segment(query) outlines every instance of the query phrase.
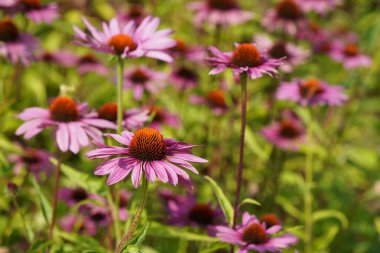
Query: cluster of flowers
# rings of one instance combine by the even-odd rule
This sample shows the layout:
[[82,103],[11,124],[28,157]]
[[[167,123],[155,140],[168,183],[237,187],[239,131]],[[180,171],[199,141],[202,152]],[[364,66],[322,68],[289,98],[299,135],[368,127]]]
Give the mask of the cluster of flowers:
[[[192,154],[194,145],[163,137],[159,130],[162,124],[179,127],[179,118],[166,109],[153,105],[130,109],[123,112],[123,132],[116,134],[103,132],[116,129],[117,104],[110,102],[93,111],[86,103],[80,103],[67,96],[59,96],[53,99],[48,109],[35,107],[25,109],[18,117],[25,122],[15,132],[28,140],[47,128],[54,128],[57,147],[63,152],[79,153],[80,149],[94,142],[97,148],[87,153],[89,159],[115,157],[100,164],[95,171],[95,175],[109,175],[107,183],[111,185],[121,181],[131,174],[132,185],[137,189],[143,176],[153,183],[157,179],[165,183],[189,185],[191,180],[186,170],[198,174],[197,169],[190,163],[206,163],[206,160]],[[157,30],[160,22],[159,18],[146,16],[141,6],[135,5],[127,15],[117,17],[102,25],[102,30],[98,30],[84,17],[85,31],[74,26],[75,43],[99,52],[113,55],[121,59],[147,57],[166,62],[179,61],[170,74],[154,71],[145,66],[136,66],[124,72],[124,90],[132,90],[136,101],[142,100],[145,93],[156,93],[169,81],[180,91],[198,86],[199,76],[184,60],[199,64],[207,63],[212,66],[211,75],[215,75],[231,68],[237,80],[243,73],[253,80],[265,75],[276,76],[279,69],[290,74],[296,66],[306,62],[312,56],[310,51],[285,39],[275,40],[265,35],[256,35],[252,38],[255,43],[236,43],[233,52],[223,52],[213,46],[209,47],[209,56],[206,60],[204,47],[188,45],[180,39],[171,39],[171,29]],[[216,235],[223,241],[238,245],[241,253],[251,250],[276,252],[297,242],[297,238],[288,234],[277,234],[281,229],[281,223],[275,215],[268,215],[260,219],[247,213],[242,215],[242,224],[232,228],[227,227],[219,207],[197,203],[194,196],[177,196],[164,191],[161,196],[171,216],[167,223],[179,225],[198,225],[207,228],[211,235]],[[306,12],[313,11],[325,15],[340,4],[339,0],[281,0],[265,15],[261,25],[273,33],[282,31],[296,40],[304,40],[310,43],[314,53],[326,54],[349,69],[370,65],[371,59],[359,51],[357,36],[347,33],[340,36],[333,32],[324,31],[317,25],[307,19]],[[0,55],[14,63],[28,64],[37,59],[64,67],[76,67],[81,74],[92,72],[108,75],[110,71],[92,54],[77,56],[69,52],[47,52],[33,53],[38,49],[38,40],[28,33],[21,31],[11,18],[0,20]],[[342,87],[314,78],[296,78],[290,81],[282,81],[275,92],[276,99],[295,102],[301,106],[324,105],[340,105],[347,100]],[[86,204],[81,207],[81,218],[74,216],[63,217],[62,226],[69,231],[76,229],[95,235],[97,226],[105,225],[111,218],[109,209],[105,208],[107,201],[100,196],[88,193],[81,189],[65,189],[60,196],[71,206],[87,198],[98,201],[104,205]],[[252,19],[251,13],[241,9],[237,0],[210,0],[202,2],[191,3],[189,7],[196,12],[194,22],[198,28],[205,23],[218,27],[242,23]],[[263,136],[279,148],[289,150],[297,150],[305,141],[305,129],[300,119],[294,112],[285,110],[280,120],[262,129]],[[57,4],[42,5],[40,1],[10,0],[0,4],[0,9],[11,15],[21,12],[35,22],[49,22],[58,17]],[[23,155],[12,157],[17,172],[23,163],[33,172],[48,172],[52,167],[48,152],[28,148]],[[204,96],[190,96],[191,103],[208,105],[217,116],[229,111],[225,93],[226,88],[212,89]],[[102,136],[111,137],[119,146],[106,145]],[[124,208],[129,195],[125,193],[119,208]],[[120,210],[120,219],[126,219],[125,210]]]

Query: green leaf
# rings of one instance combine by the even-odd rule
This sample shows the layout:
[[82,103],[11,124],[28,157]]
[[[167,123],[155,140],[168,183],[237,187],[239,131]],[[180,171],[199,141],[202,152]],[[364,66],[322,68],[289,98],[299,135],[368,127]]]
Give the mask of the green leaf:
[[240,207],[246,204],[256,205],[257,206],[261,206],[261,203],[254,199],[248,198],[244,199],[239,205],[239,210],[240,208]]
[[[69,178],[72,183],[81,187],[91,192],[99,192],[102,186],[102,181],[99,179],[88,174],[82,172],[62,163],[61,166],[61,171],[65,176]],[[50,158],[51,162],[55,165],[57,165],[57,160],[53,158]]]
[[139,232],[139,233],[126,244],[124,246],[122,250],[122,252],[128,253],[139,252],[140,252],[141,245],[142,243],[145,239],[148,228],[149,227],[149,223],[147,223]]
[[39,239],[32,243],[32,244],[28,250],[27,253],[38,253],[43,252],[42,250],[46,248],[53,243],[51,242],[53,241],[48,241],[44,239]]
[[42,210],[44,218],[48,225],[50,223],[52,215],[52,208],[50,204],[41,190],[38,183],[36,181],[34,177],[31,177],[32,183],[36,191],[40,206]]
[[348,220],[345,215],[341,212],[336,210],[321,210],[313,213],[313,218],[314,222],[315,222],[326,219],[333,218],[337,219],[341,224],[344,229],[346,229],[347,228],[349,224]]
[[211,253],[215,252],[220,249],[222,249],[228,247],[228,244],[220,242],[216,242],[206,248],[208,249],[204,249],[199,252],[200,253]]
[[329,227],[326,233],[325,233],[320,237],[315,239],[316,248],[319,250],[322,250],[327,249],[331,242],[332,242],[339,231],[339,226],[337,225],[331,225],[333,226],[329,226]]
[[287,213],[300,220],[303,220],[304,214],[293,205],[289,200],[284,197],[280,196],[279,195],[276,199],[276,202],[282,206],[282,207]]
[[184,229],[180,229],[175,227],[172,227],[153,222],[152,222],[149,229],[148,234],[148,235],[158,237],[165,238],[169,238],[182,239],[190,241],[209,242],[218,242],[219,240],[218,238],[207,236],[209,235],[204,235],[202,234],[189,232]]
[[223,212],[230,225],[233,223],[233,219],[234,213],[233,208],[231,204],[227,198],[224,194],[222,190],[213,179],[207,176],[203,177],[209,182],[217,198],[219,205],[220,205]]

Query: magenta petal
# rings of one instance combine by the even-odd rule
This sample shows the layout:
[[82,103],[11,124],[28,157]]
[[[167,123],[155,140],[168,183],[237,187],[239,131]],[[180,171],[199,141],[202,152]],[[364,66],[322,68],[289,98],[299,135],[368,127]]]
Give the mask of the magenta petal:
[[140,162],[142,163],[136,164],[133,168],[132,175],[131,177],[133,185],[137,189],[140,182],[142,175],[142,169],[143,171],[142,164],[144,163]]
[[58,129],[56,132],[56,136],[58,147],[59,147],[61,151],[65,152],[68,150],[69,146],[69,131],[67,125],[64,123],[58,125]]

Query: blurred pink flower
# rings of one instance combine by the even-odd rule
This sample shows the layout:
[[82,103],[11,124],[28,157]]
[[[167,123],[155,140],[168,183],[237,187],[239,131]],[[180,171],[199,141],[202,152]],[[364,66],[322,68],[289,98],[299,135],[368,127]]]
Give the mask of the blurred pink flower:
[[144,90],[150,93],[156,93],[166,85],[165,80],[167,77],[166,73],[162,72],[157,72],[150,69],[144,66],[138,66],[125,71],[124,76],[124,89],[133,89],[134,99],[138,101],[141,100],[144,94]]
[[294,68],[296,66],[304,63],[310,55],[309,51],[297,45],[280,40],[276,42],[272,41],[268,36],[264,35],[257,35],[253,37],[257,46],[264,51],[266,51],[269,56],[276,59],[280,59],[284,58],[284,64],[279,67],[279,69],[285,72],[291,72]]
[[238,0],[208,0],[204,1],[193,2],[188,5],[189,9],[190,9],[195,11],[194,24],[199,27],[203,23],[208,23],[212,25],[221,25],[223,26],[240,24],[252,19],[252,13],[247,11],[242,10],[239,5]]
[[46,51],[41,54],[40,54],[39,58],[40,60],[49,64],[55,64],[64,67],[74,67],[78,59],[78,57],[74,54],[68,51],[56,51],[54,52]]
[[170,53],[174,58],[178,58],[183,59],[189,61],[197,62],[201,62],[205,60],[206,56],[206,52],[204,48],[200,46],[189,45],[182,40],[180,39],[176,39],[176,45],[170,49]]
[[268,58],[264,51],[259,50],[255,44],[244,43],[246,44],[235,44],[236,49],[232,52],[222,52],[218,49],[212,46],[209,49],[212,56],[208,58],[209,63],[214,68],[210,71],[210,75],[218,74],[224,71],[228,68],[232,69],[235,76],[239,76],[240,74],[245,73],[252,79],[260,78],[265,74],[272,76],[277,75],[277,68],[283,64],[283,59],[276,59]]
[[24,168],[29,172],[33,174],[33,175],[37,180],[41,180],[41,173],[43,173],[48,177],[54,169],[54,165],[48,160],[52,155],[43,150],[39,150],[30,148],[24,149],[22,154],[13,154],[9,156],[9,160],[14,163],[13,171],[16,175],[20,173],[21,169]]
[[261,133],[268,141],[272,143],[277,147],[281,149],[288,150],[298,150],[302,144],[306,143],[306,138],[305,131],[304,127],[300,121],[297,116],[291,113],[283,113],[281,122],[275,122],[268,126],[262,129]]
[[125,24],[130,21],[133,20],[137,25],[141,23],[146,15],[145,14],[144,8],[142,4],[138,3],[135,3],[131,4],[126,12],[122,12],[118,14],[118,19],[119,19],[121,23]]
[[211,108],[215,115],[220,115],[228,111],[228,106],[226,102],[225,92],[223,90],[219,89],[215,89],[210,91],[206,94],[207,95],[201,96],[194,95],[190,97],[190,102],[194,104],[203,104],[207,105]]
[[[148,121],[149,117],[149,110],[145,109],[132,108],[124,112],[123,119],[123,127],[127,129],[128,130],[135,130],[140,128],[143,127],[144,123]],[[101,119],[107,120],[116,123],[117,119],[117,104],[113,102],[108,102],[103,105],[99,108],[97,112],[97,116]]]
[[356,44],[352,43],[348,43],[346,44],[342,43],[338,43],[334,50],[331,50],[329,54],[335,61],[340,62],[341,62],[346,69],[353,69],[361,67],[370,67],[372,63],[372,61],[370,57],[361,53],[360,50]]
[[224,225],[227,223],[225,219],[222,211],[219,206],[214,206],[210,203],[203,203],[197,202],[195,196],[191,194],[183,195],[179,195],[174,193],[170,191],[162,191],[159,193],[163,201],[166,213],[168,214],[167,223],[172,225],[181,226],[188,226],[190,225],[196,227],[206,228],[211,236],[215,236],[215,225]]
[[109,69],[91,53],[88,53],[78,57],[76,64],[77,64],[79,73],[83,75],[86,74],[91,73],[95,73],[101,75],[106,75],[109,73]]
[[26,33],[20,32],[15,23],[9,18],[4,18],[6,19],[0,20],[0,56],[5,57],[14,64],[20,62],[25,65],[29,64],[32,59],[34,59],[33,52],[38,46],[38,40],[31,35]]
[[199,76],[197,72],[193,69],[192,69],[188,67],[182,66],[173,70],[170,76],[170,82],[179,90],[184,90],[197,87],[199,84]]
[[302,9],[300,5],[297,0],[281,0],[276,4],[275,8],[268,11],[263,15],[262,24],[266,29],[270,32],[277,30],[283,31],[289,34],[294,36],[298,33],[300,29],[304,29],[307,25],[307,21],[305,17]]
[[121,25],[117,18],[112,19],[109,24],[103,22],[103,31],[98,31],[95,27],[90,24],[86,18],[83,19],[89,34],[74,26],[76,42],[80,45],[95,49],[100,52],[114,54],[124,58],[148,57],[157,59],[168,62],[172,61],[171,56],[164,51],[176,45],[174,40],[169,37],[173,30],[167,29],[157,31],[160,22],[160,18],[146,17],[139,26],[136,27],[134,21],[130,21],[125,25]]
[[111,185],[121,181],[131,173],[132,182],[134,187],[137,188],[143,175],[150,181],[154,182],[157,178],[165,183],[168,182],[176,186],[181,181],[190,181],[190,177],[181,167],[185,168],[197,174],[199,172],[188,162],[203,163],[208,161],[191,154],[191,149],[198,146],[180,142],[174,139],[163,138],[160,132],[152,128],[143,128],[138,130],[134,133],[127,131],[122,132],[121,135],[113,134],[105,134],[124,146],[120,147],[116,146],[98,145],[98,148],[87,153],[87,157],[91,159],[98,158],[104,158],[112,156],[119,156],[103,163],[96,168],[95,175],[104,175],[109,174],[107,184]]
[[340,0],[297,0],[301,2],[300,3],[301,8],[306,12],[311,11],[324,15],[328,12],[332,10],[336,7],[342,3],[342,1]]
[[161,131],[161,127],[167,125],[175,128],[179,128],[180,126],[180,120],[178,116],[176,114],[172,113],[166,109],[158,106],[150,106],[149,108],[148,106],[149,114],[151,115],[155,114],[154,115],[149,127],[154,128]]
[[250,215],[248,212],[244,212],[242,220],[242,225],[234,229],[228,227],[222,226],[217,226],[217,236],[224,242],[225,242],[240,246],[239,247],[238,253],[246,253],[250,251],[265,252],[282,252],[281,249],[285,249],[297,243],[298,239],[294,236],[290,234],[274,235],[279,232],[283,228],[279,225],[276,225],[269,228],[266,227],[265,223],[261,223],[254,215]]
[[16,131],[16,135],[24,135],[24,139],[29,139],[40,133],[44,128],[52,127],[55,129],[56,141],[60,150],[64,152],[69,150],[74,153],[78,153],[81,147],[89,145],[91,140],[96,142],[103,143],[102,133],[98,128],[105,128],[114,129],[116,128],[115,124],[102,119],[96,118],[96,113],[87,113],[88,105],[83,103],[78,105],[74,100],[69,97],[60,96],[60,97],[55,98],[48,109],[33,107],[25,109],[18,117],[25,121]]
[[335,106],[343,104],[347,100],[347,96],[343,92],[344,88],[342,86],[334,85],[329,85],[325,82],[321,80],[315,79],[309,79],[305,80],[301,79],[294,79],[290,82],[281,82],[276,92],[276,98],[280,100],[289,100],[298,103],[303,106],[313,105],[317,104]]

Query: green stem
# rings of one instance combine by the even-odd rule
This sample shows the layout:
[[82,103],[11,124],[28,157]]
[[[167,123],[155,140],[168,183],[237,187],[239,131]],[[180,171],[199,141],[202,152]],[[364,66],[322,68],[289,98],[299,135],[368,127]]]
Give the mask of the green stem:
[[53,240],[55,223],[56,221],[56,213],[58,198],[59,183],[61,166],[62,160],[62,156],[63,156],[61,152],[59,152],[57,165],[56,166],[55,174],[54,179],[54,185],[52,201],[52,214],[49,232],[49,240]]
[[137,227],[139,223],[145,204],[147,195],[148,185],[148,181],[146,177],[143,177],[142,182],[142,186],[141,199],[138,208],[134,217],[133,218],[131,225],[127,234],[123,237],[121,241],[118,245],[115,251],[115,253],[121,253],[126,244],[132,239],[133,234]]
[[308,143],[306,153],[305,179],[306,187],[304,203],[305,227],[305,253],[312,253],[313,228],[312,210],[313,200],[313,194],[312,190],[313,184],[313,160],[312,139],[312,115],[310,111],[309,116],[309,121],[307,129],[307,139]]
[[117,70],[117,117],[117,133],[121,133],[123,128],[122,124],[123,120],[123,82],[124,64],[124,60],[121,58],[118,59]]

